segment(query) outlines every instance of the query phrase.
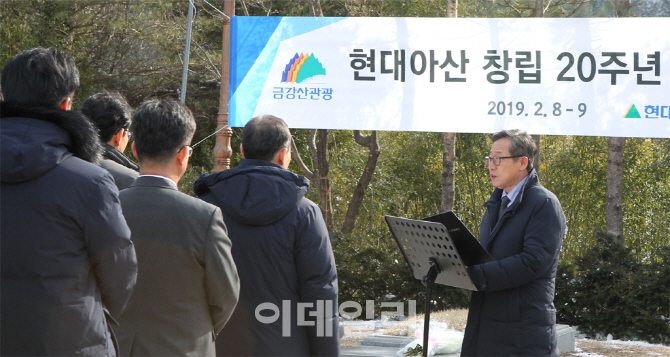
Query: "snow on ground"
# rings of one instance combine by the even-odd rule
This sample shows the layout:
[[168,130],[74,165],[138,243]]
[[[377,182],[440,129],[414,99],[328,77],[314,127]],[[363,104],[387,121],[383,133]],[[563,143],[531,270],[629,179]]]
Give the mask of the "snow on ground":
[[[630,356],[670,357],[670,346],[665,346],[661,344],[653,344],[642,341],[626,341],[613,339],[610,334],[606,340],[599,340],[584,338],[580,335],[576,340],[576,351],[564,354],[565,357],[607,357]],[[340,324],[344,326],[345,332],[345,336],[341,341],[343,347],[359,345],[361,340],[366,336],[373,333],[382,334],[387,330],[391,330],[402,322],[388,319],[378,320],[358,320],[340,321]]]

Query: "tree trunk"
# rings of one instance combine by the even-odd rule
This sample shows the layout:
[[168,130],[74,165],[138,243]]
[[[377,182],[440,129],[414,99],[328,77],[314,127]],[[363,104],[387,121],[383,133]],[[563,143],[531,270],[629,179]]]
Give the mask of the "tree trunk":
[[314,169],[312,172],[304,162],[301,157],[294,142],[292,140],[292,158],[298,165],[305,177],[315,184],[319,193],[319,206],[330,235],[333,230],[333,213],[329,175],[328,130],[323,129],[317,130],[313,128],[310,132],[310,137],[308,142],[308,146],[314,163]]
[[308,0],[308,2],[310,9],[311,15],[317,17],[323,17],[322,9],[320,4],[320,0]]
[[544,17],[544,9],[543,0],[536,0],[535,2],[534,17]]
[[[455,151],[456,133],[443,133],[443,162],[442,179],[441,183],[442,187],[441,208],[442,212],[452,211],[454,206],[455,192],[455,162],[456,158]],[[452,18],[456,18],[458,14],[458,0],[449,0],[447,4],[447,17]]]
[[623,181],[623,149],[626,138],[616,137],[610,137],[608,141],[608,159],[607,178],[606,201],[606,231],[616,237],[616,241],[622,245],[624,244],[623,233],[622,191]]
[[536,155],[532,158],[532,162],[535,169],[539,176],[540,170],[540,157],[541,139],[542,135],[531,135],[531,136],[534,141],[536,145],[537,149]]
[[[334,226],[333,219],[333,213],[331,192],[329,174],[328,132],[327,129],[311,130],[309,146],[315,166],[314,172],[309,171],[297,154],[297,150],[294,144],[292,150],[297,160],[300,159],[298,163],[304,174],[309,174],[308,178],[313,182],[315,182],[319,193],[319,204],[329,235],[332,235]],[[323,17],[320,0],[308,0],[308,4],[312,15],[318,17]]]
[[[623,225],[622,196],[623,182],[623,166],[624,162],[623,149],[625,142],[625,138],[619,137],[610,137],[608,140],[608,160],[607,177],[606,200],[606,232],[615,236],[616,241],[620,244],[624,246]],[[614,7],[617,17],[629,17],[631,8],[639,5],[641,3],[631,4],[630,0],[615,0],[609,3]]]
[[453,210],[455,195],[455,164],[456,156],[455,151],[456,137],[456,133],[443,133],[443,159],[442,182],[441,180],[442,188],[441,211],[444,212]]
[[375,170],[380,152],[379,144],[377,138],[377,132],[373,130],[370,136],[362,136],[360,130],[354,130],[354,136],[355,140],[358,144],[369,148],[369,153],[366,165],[355,189],[348,207],[343,224],[341,232],[344,234],[348,234],[352,232],[355,227],[356,219],[360,212],[360,209],[368,187]]
[[318,171],[317,184],[319,192],[320,201],[319,203],[329,234],[333,232],[333,212],[329,173],[328,133],[328,130],[324,129],[320,129],[316,132],[318,138],[316,148],[316,166]]
[[448,0],[447,5],[447,17],[451,17],[455,18],[457,17],[458,9],[458,0]]
[[[537,149],[537,154],[532,158],[533,165],[538,175],[540,171],[540,155],[541,135],[531,135],[536,145]],[[543,0],[536,0],[535,2],[534,17],[544,17],[544,7]]]
[[615,10],[616,17],[630,17],[630,10],[634,7],[641,5],[643,3],[640,1],[636,1],[635,3],[631,3],[630,0],[609,0],[610,3]]

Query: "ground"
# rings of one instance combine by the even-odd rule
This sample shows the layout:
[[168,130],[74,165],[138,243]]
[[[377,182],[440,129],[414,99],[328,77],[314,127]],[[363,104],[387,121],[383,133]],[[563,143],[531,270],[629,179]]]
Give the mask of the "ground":
[[[615,340],[603,341],[581,338],[577,338],[576,343],[576,352],[566,353],[561,357],[595,357],[646,356],[670,357],[670,346],[656,345],[635,341],[619,341]],[[341,322],[345,329],[345,335],[341,340],[342,348],[358,345],[364,337],[372,333],[403,336],[413,336],[415,329],[423,322],[423,314],[399,323],[395,321],[386,320],[346,321]],[[431,324],[441,324],[457,331],[463,331],[467,317],[467,310],[450,310],[439,312],[431,313]]]

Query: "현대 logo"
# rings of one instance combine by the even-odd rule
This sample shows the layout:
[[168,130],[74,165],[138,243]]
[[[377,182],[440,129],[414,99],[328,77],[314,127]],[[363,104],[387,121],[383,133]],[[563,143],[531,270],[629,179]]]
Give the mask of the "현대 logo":
[[635,104],[631,104],[627,111],[624,115],[624,118],[634,118],[657,119],[670,119],[670,105],[665,106],[661,105],[654,105],[656,104],[649,105],[639,106],[644,108],[642,113],[638,110]]
[[641,118],[641,117],[635,105],[633,104],[632,104],[627,111],[624,116],[624,118]]
[[288,61],[282,74],[281,83],[298,83],[309,82],[313,83],[326,77],[326,70],[314,54],[300,54],[296,53],[293,58]]

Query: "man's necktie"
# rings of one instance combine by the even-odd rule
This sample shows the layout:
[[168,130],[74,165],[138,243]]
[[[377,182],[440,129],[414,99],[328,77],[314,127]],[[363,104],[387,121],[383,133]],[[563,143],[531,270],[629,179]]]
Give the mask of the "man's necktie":
[[510,200],[507,196],[503,196],[501,200],[501,204],[500,206],[498,218],[499,220],[501,219],[504,212],[507,208],[508,204],[509,204]]

